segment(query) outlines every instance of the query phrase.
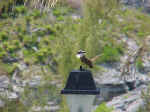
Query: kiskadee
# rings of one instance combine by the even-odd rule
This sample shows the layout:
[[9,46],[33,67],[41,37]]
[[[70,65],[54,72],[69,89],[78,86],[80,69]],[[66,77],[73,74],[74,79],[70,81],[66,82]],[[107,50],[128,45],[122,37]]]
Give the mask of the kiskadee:
[[89,59],[85,56],[86,52],[86,51],[79,50],[76,55],[77,58],[80,58],[81,62],[87,65],[89,66],[87,67],[93,68],[93,61],[94,61],[101,55],[98,55],[91,59]]

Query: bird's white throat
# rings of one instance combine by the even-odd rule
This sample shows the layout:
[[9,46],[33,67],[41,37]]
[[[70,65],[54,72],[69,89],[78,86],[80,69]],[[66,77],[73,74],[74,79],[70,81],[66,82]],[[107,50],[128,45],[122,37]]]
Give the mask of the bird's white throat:
[[85,55],[83,54],[77,54],[76,57],[79,58],[83,57]]

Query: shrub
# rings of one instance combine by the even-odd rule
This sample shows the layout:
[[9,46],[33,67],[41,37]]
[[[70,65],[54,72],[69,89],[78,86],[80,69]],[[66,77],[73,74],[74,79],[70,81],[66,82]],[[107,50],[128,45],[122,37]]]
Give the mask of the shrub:
[[144,37],[145,36],[145,32],[139,32],[136,34],[140,37]]
[[64,16],[60,16],[55,19],[58,21],[63,21],[64,20]]
[[19,40],[14,40],[12,41],[13,45],[17,48],[15,49],[20,49],[21,47],[21,42],[20,44]]
[[4,13],[0,15],[1,18],[3,19],[7,19],[8,18],[8,14],[6,13]]
[[137,112],[150,112],[150,93],[149,95],[150,91],[150,85],[145,92],[144,90],[141,95],[142,98],[144,102],[144,105],[141,106]]
[[18,34],[18,38],[22,43],[24,36],[23,34],[19,32]]
[[6,49],[8,48],[9,44],[6,40],[4,43],[3,41],[3,48]]
[[29,15],[25,16],[26,25],[27,24],[29,24],[31,22],[32,18],[30,15]]
[[34,46],[37,46],[37,42],[36,42],[34,37],[26,35],[25,35],[23,39],[24,46],[27,48],[30,48]]
[[42,36],[46,35],[46,32],[41,30],[40,30],[36,32],[36,35],[39,36],[44,37]]
[[138,57],[136,61],[136,68],[137,66],[138,70],[142,71],[140,70],[143,70],[144,66],[143,67],[143,62],[141,57]]
[[99,105],[94,112],[112,112],[113,108],[108,108],[105,103],[103,103]]
[[16,6],[14,10],[15,14],[18,14],[16,15],[21,14],[25,14],[27,11],[26,6],[25,8],[22,4],[21,6]]
[[13,45],[9,45],[6,50],[10,53],[14,53],[14,52],[16,49],[17,48]]
[[38,62],[40,62],[44,63],[45,61],[46,58],[47,60],[47,57],[51,55],[51,50],[47,48],[41,48],[35,55],[37,59]]
[[42,14],[39,10],[34,10],[31,15],[34,19],[41,18]]
[[0,48],[0,58],[4,58],[2,57],[6,56],[7,53],[6,52],[1,46]]
[[109,45],[104,46],[101,59],[101,62],[115,62],[120,60],[120,55],[122,54],[123,50],[122,48],[114,46],[107,44]]
[[45,26],[46,30],[47,33],[52,35],[56,34],[56,32],[55,28],[50,25],[47,25]]
[[60,16],[61,15],[61,11],[58,9],[54,9],[53,12],[54,16]]
[[90,0],[86,0],[85,2],[84,0],[84,5],[83,9],[84,15],[87,19],[88,17],[90,21],[94,23],[97,23],[98,21],[98,19],[103,18],[107,18],[113,11],[114,10],[118,8],[119,7],[118,2],[118,0],[111,0],[107,1],[107,0],[106,1],[102,0],[92,0],[94,1]]
[[134,29],[134,25],[130,24],[131,25],[124,26],[122,30],[123,33],[127,33],[129,31],[133,31]]
[[10,38],[9,37],[7,33],[3,31],[4,32],[0,32],[0,41],[6,41]]

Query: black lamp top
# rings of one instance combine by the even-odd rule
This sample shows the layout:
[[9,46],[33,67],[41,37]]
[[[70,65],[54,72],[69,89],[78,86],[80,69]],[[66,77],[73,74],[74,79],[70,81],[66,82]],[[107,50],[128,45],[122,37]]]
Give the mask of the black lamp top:
[[95,95],[100,93],[100,92],[96,87],[95,83],[92,76],[91,72],[87,70],[77,70],[70,72],[65,88],[61,91],[61,94],[80,94]]

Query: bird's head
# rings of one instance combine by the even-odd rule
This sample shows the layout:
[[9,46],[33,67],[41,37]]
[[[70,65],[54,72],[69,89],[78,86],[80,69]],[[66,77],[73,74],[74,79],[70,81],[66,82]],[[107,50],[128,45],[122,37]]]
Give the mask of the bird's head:
[[85,51],[81,50],[79,50],[76,55],[77,58],[79,58],[83,57],[86,53]]

